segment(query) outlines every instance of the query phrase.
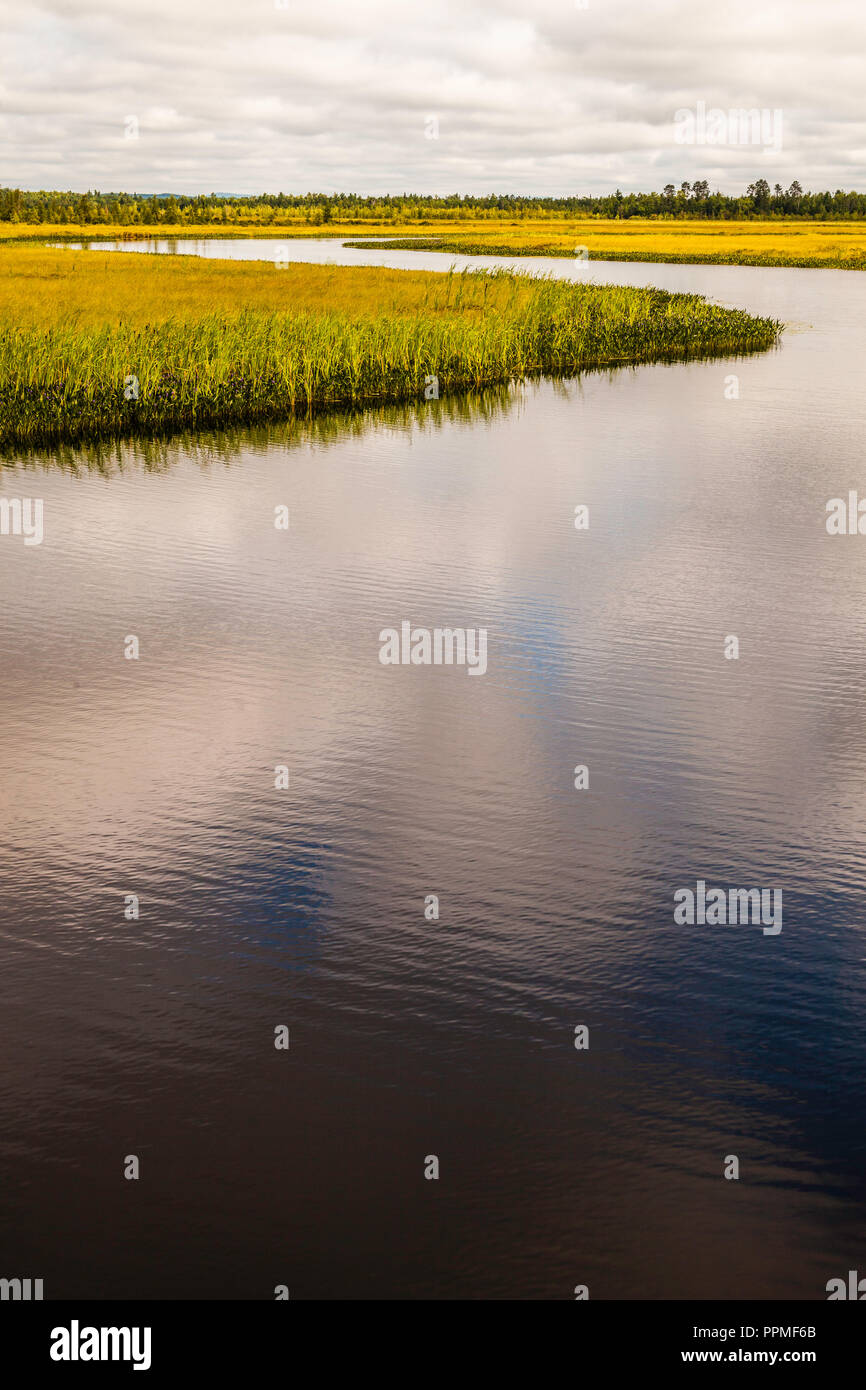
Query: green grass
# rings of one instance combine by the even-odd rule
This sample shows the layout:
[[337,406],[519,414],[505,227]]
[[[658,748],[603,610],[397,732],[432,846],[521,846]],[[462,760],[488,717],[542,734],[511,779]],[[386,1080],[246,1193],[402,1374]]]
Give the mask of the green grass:
[[0,447],[6,450],[50,443],[119,438],[280,419],[329,407],[424,399],[429,378],[436,376],[440,395],[544,374],[565,374],[632,363],[747,353],[772,347],[781,331],[780,323],[708,303],[697,295],[670,294],[656,289],[588,286],[502,273],[477,273],[442,278],[425,294],[441,300],[448,278],[447,311],[420,303],[414,311],[367,312],[246,309],[142,322],[17,324],[7,318],[0,330]]

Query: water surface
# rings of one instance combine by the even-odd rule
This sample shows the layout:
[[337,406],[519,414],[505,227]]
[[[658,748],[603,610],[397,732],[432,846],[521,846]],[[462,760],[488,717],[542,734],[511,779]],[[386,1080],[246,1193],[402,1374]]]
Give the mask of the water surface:
[[[569,1298],[579,1282],[596,1298],[823,1298],[826,1281],[863,1265],[866,1224],[864,895],[866,750],[865,540],[826,534],[825,503],[862,483],[866,281],[850,272],[532,260],[531,271],[695,291],[791,323],[779,350],[748,359],[654,366],[298,425],[28,459],[4,467],[1,495],[44,498],[44,544],[0,537],[2,989],[8,1060],[0,1093],[0,1274],[44,1277],[47,1297],[271,1298],[280,1283],[296,1298]],[[455,668],[383,668],[378,659],[380,629],[411,623],[488,628],[489,672],[478,680]],[[784,930],[673,925],[673,891],[701,879],[718,886],[783,888]],[[498,263],[429,253],[341,251],[339,243],[286,241],[291,257],[439,268]],[[273,256],[274,243],[219,242],[207,254]],[[140,896],[140,920],[124,919],[124,894]],[[290,507],[290,531],[274,530],[274,507]],[[128,1154],[140,1156],[140,1181],[123,1180]],[[274,790],[274,765],[289,766],[289,790]],[[590,790],[574,790],[575,765],[589,766]],[[576,505],[590,507],[590,530],[573,529]],[[277,1025],[290,1027],[290,1051],[274,1050]],[[578,1024],[590,1027],[589,1052],[572,1046]],[[729,1154],[739,1155],[740,1181],[722,1178]],[[440,896],[440,921],[423,917],[429,893]],[[422,1176],[430,1154],[440,1157],[440,1181]],[[739,636],[740,660],[723,659],[729,634]],[[129,634],[140,639],[139,661],[122,656]]]

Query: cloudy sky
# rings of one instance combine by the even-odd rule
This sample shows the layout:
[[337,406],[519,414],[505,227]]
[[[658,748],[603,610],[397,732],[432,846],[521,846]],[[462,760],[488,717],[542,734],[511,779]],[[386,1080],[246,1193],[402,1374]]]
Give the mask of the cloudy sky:
[[[866,188],[866,6],[862,0],[724,0],[428,0],[25,0],[0,0],[0,185],[151,192],[359,191],[572,193],[648,189],[701,177],[726,192],[740,191],[757,176],[806,188]],[[678,142],[676,112],[704,110],[765,110],[765,138]]]

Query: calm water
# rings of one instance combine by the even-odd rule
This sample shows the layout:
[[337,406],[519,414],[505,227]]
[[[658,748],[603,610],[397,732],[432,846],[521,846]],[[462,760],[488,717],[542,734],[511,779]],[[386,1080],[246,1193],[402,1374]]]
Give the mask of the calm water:
[[[849,272],[551,262],[531,270],[696,290],[791,323],[780,349],[761,357],[641,369],[297,426],[5,466],[0,493],[44,498],[44,544],[1,537],[2,997],[7,1063],[0,1092],[0,1275],[44,1277],[46,1297],[270,1298],[281,1283],[297,1298],[569,1298],[579,1282],[596,1298],[823,1298],[826,1281],[866,1262],[866,971],[866,540],[826,534],[825,502],[864,484],[866,279]],[[381,666],[377,634],[402,622],[488,628],[489,671]],[[784,929],[673,925],[673,892],[702,878],[712,886],[783,889]],[[441,268],[464,258],[349,252],[322,241],[288,244],[294,256]],[[222,243],[210,253],[273,256],[274,244]],[[140,920],[124,920],[124,894],[140,895]],[[440,921],[425,921],[424,896],[440,895]],[[274,765],[290,767],[290,789],[274,790]],[[722,1178],[728,1154],[740,1157],[740,1181]],[[575,765],[589,766],[590,790],[574,790]],[[439,1156],[440,1181],[424,1180],[425,1156]],[[123,659],[126,635],[139,636],[140,660]],[[740,660],[723,659],[726,635],[739,636]],[[272,525],[278,504],[292,512],[287,534]],[[123,1178],[128,1154],[140,1157],[140,1181]],[[590,1027],[589,1052],[572,1045],[578,1024]],[[590,507],[590,530],[572,526],[579,503]],[[290,1051],[273,1048],[279,1024],[290,1027]]]

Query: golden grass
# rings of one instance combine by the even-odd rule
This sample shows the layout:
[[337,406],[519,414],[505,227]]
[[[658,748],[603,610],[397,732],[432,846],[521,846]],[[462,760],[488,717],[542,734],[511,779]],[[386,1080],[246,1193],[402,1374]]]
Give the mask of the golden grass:
[[507,273],[462,274],[231,261],[8,245],[0,249],[0,446],[12,450],[51,442],[115,438],[282,418],[297,410],[423,398],[433,377],[441,394],[516,380],[544,371],[563,375],[609,365],[761,351],[776,342],[780,324],[710,303],[695,295],[670,295],[661,290],[579,284]]
[[337,312],[354,318],[369,314],[452,314],[457,311],[470,317],[531,301],[536,289],[528,282],[448,276],[433,272],[388,270],[375,267],[338,267],[292,263],[282,268],[264,261],[211,260],[192,256],[158,256],[9,245],[0,251],[0,323],[30,327],[89,326],[114,324],[139,325],[198,318],[216,311],[232,315],[248,309],[266,312]]
[[586,246],[594,259],[610,255],[617,259],[723,259],[746,263],[795,263],[836,265],[866,260],[866,222],[764,221],[729,222],[661,219],[578,219],[552,216],[542,219],[459,219],[425,222],[332,224],[312,226],[301,223],[282,227],[218,225],[198,228],[188,226],[120,227],[0,224],[0,243],[17,240],[86,239],[194,238],[198,237],[286,239],[296,237],[335,237],[354,241],[369,237],[440,237],[448,250],[457,243],[478,242],[478,250],[497,246],[503,253],[573,255],[576,246]]
[[[391,249],[437,250],[452,254],[476,255],[572,257],[585,248],[591,259],[630,261],[738,264],[866,269],[866,223],[844,222],[831,223],[735,222],[649,220],[587,220],[555,225],[515,226],[444,232],[439,227],[426,233],[390,234]],[[346,242],[355,247],[361,243],[357,234]]]

